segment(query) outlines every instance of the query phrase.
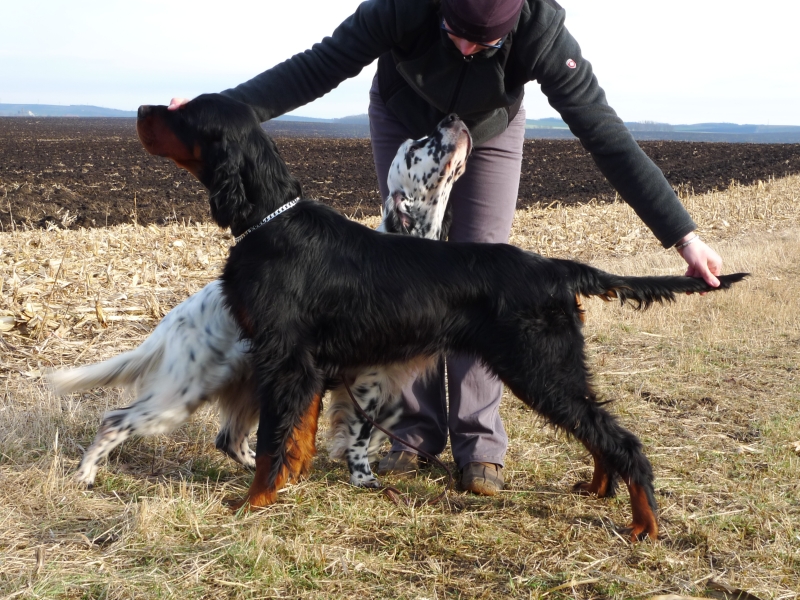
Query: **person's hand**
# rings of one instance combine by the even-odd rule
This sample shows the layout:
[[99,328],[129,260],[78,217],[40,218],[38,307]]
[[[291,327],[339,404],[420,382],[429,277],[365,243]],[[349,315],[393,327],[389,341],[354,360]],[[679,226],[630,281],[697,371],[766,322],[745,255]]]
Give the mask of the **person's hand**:
[[[722,259],[714,250],[707,245],[694,233],[690,233],[679,241],[676,245],[678,252],[688,265],[685,275],[704,279],[707,284],[713,287],[719,287],[719,281],[716,276],[722,274]],[[681,248],[680,246],[690,240],[694,240],[687,244]]]
[[167,109],[172,110],[176,110],[190,101],[186,98],[176,97],[171,99]]

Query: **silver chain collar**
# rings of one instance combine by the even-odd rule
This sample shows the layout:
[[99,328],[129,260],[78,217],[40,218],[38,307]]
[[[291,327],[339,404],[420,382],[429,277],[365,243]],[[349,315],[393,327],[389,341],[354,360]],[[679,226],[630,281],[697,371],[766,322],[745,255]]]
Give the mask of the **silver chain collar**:
[[243,238],[256,229],[262,226],[271,220],[292,207],[300,201],[300,197],[299,197],[285,204],[262,220],[262,221],[246,230],[246,231],[234,239],[234,244],[238,244]]

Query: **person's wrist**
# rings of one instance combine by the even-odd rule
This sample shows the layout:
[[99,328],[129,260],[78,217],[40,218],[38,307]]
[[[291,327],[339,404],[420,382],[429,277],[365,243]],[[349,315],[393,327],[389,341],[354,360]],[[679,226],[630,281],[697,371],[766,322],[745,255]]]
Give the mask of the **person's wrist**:
[[698,234],[694,232],[689,233],[675,243],[674,248],[679,251],[683,250],[685,248],[691,244],[700,240],[700,238]]

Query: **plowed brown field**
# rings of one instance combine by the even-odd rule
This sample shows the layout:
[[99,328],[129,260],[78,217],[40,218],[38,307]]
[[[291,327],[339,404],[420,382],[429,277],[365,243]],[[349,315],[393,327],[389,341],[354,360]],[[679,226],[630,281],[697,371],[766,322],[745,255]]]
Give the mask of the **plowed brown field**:
[[[209,220],[205,191],[189,174],[165,160],[147,155],[136,138],[134,119],[0,118],[0,230],[12,227],[43,227],[50,223],[71,227],[105,226],[136,221],[141,224]],[[744,184],[800,172],[800,144],[735,144],[680,142],[641,142],[641,146],[663,171],[674,188],[693,189],[696,193],[726,188],[732,180]],[[317,198],[353,216],[378,215],[379,199],[368,139],[281,137],[276,142],[307,196]],[[615,194],[577,140],[526,140],[519,206],[551,202],[578,203],[593,199],[612,200]]]

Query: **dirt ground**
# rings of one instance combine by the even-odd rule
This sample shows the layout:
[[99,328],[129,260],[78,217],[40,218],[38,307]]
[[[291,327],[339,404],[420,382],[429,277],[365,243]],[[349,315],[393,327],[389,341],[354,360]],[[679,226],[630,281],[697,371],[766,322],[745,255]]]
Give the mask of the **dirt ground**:
[[[72,228],[106,226],[136,221],[140,224],[207,221],[209,213],[204,190],[191,176],[168,161],[147,155],[137,139],[134,119],[0,118],[0,231],[16,227],[43,227],[51,223]],[[671,142],[640,142],[644,150],[662,169],[673,186],[698,193],[725,188],[733,181],[745,184],[800,172],[800,144],[739,144]],[[309,138],[283,137],[276,139],[282,154],[308,195],[328,203],[351,216],[361,217],[378,214],[379,198],[368,139],[349,138]],[[610,201],[616,195],[576,140],[526,140],[519,207],[556,202],[579,203],[591,200]]]
[[[453,492],[450,503],[394,505],[384,495],[350,487],[346,467],[332,460],[324,447],[326,423],[321,424],[318,453],[309,479],[286,486],[275,506],[248,514],[233,515],[226,503],[244,496],[253,475],[213,448],[219,420],[213,407],[203,408],[174,433],[132,439],[113,451],[91,492],[77,485],[72,477],[105,412],[131,400],[117,388],[59,397],[41,379],[47,369],[89,364],[138,346],[171,308],[216,276],[228,253],[231,237],[213,225],[186,222],[207,217],[206,193],[186,174],[166,161],[146,156],[125,121],[0,119],[0,507],[0,598],[388,598],[535,598],[551,600],[697,597],[799,600],[800,473],[800,298],[795,290],[800,272],[800,175],[768,180],[798,170],[798,147],[669,143],[645,145],[681,193],[702,234],[725,258],[725,272],[746,271],[753,275],[726,293],[681,297],[673,304],[644,311],[588,299],[585,336],[596,392],[643,443],[654,468],[660,515],[660,540],[632,545],[619,533],[631,517],[627,494],[604,500],[568,493],[576,481],[592,476],[592,455],[508,397],[500,407],[509,437],[505,490],[491,499]],[[530,141],[521,203],[543,205],[516,212],[511,244],[554,257],[574,257],[615,273],[677,274],[686,269],[676,252],[664,250],[625,204],[588,202],[601,178],[577,167],[590,162],[573,142]],[[278,142],[307,190],[352,214],[377,207],[367,139],[292,139]],[[391,480],[411,502],[440,493],[444,471],[426,468],[417,479]],[[760,182],[701,195],[701,183],[722,189],[730,179]],[[44,216],[73,230],[43,230]],[[540,189],[534,178],[545,173],[548,184]],[[360,220],[375,227],[377,217]]]

